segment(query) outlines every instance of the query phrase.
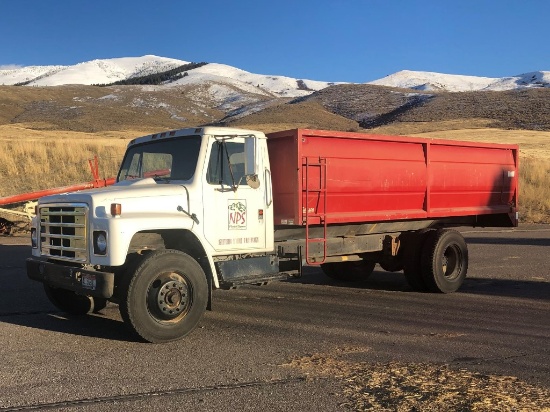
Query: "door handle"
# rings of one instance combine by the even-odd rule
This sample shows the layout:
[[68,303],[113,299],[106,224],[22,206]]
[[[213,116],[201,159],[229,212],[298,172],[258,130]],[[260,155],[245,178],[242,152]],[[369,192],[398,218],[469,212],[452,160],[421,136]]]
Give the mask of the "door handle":
[[272,190],[271,173],[269,169],[265,169],[265,173],[266,191],[266,204],[268,208],[272,203],[273,201],[272,193]]

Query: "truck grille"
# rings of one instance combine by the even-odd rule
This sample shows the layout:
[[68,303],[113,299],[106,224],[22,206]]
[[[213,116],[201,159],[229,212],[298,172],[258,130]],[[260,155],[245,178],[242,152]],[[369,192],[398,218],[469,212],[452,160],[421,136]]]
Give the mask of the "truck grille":
[[44,256],[59,259],[82,262],[88,262],[87,233],[87,224],[88,206],[85,204],[70,204],[68,205],[49,205],[41,206],[39,210],[40,222],[40,241],[41,255]]

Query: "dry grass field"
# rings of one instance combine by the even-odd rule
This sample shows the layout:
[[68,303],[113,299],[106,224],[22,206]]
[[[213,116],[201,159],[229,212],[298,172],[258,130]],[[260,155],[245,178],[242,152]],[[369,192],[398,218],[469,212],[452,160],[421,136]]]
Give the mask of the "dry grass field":
[[21,193],[91,181],[92,175],[87,160],[99,156],[100,172],[103,177],[110,177],[115,175],[119,164],[129,139],[145,133],[135,131],[91,133],[62,131],[41,131],[25,128],[20,125],[1,125],[0,130],[0,144],[2,148],[0,152],[0,197],[8,196]]

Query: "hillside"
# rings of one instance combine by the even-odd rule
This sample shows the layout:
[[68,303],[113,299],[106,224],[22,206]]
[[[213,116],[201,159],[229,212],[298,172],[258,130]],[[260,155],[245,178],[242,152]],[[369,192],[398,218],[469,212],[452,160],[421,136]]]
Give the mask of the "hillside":
[[436,122],[462,121],[466,127],[477,125],[509,129],[550,130],[550,72],[541,71],[503,78],[490,78],[404,70],[365,84],[325,82],[280,76],[255,74],[231,66],[215,63],[199,63],[148,55],[149,56],[96,60],[69,66],[34,66],[0,70],[0,88],[0,124],[17,124],[40,130],[65,130],[83,132],[169,129],[208,124],[236,125],[251,124],[268,129],[282,125],[351,130],[365,130],[392,125],[417,130],[420,123],[426,131],[438,129],[426,125]]
[[224,112],[216,108],[216,104],[200,97],[194,98],[197,91],[192,88],[183,88],[177,91],[171,90],[148,90],[142,86],[123,86],[101,87],[73,85],[73,86],[41,87],[30,88],[9,86],[0,86],[0,124],[20,124],[33,129],[56,130],[67,130],[81,132],[94,132],[110,130],[139,129],[143,130],[177,128],[210,122],[223,116]]
[[[103,87],[78,85],[49,87],[29,87],[0,86],[0,124],[17,124],[36,130],[64,130],[82,132],[133,130],[153,131],[211,124],[234,125],[254,124],[269,128],[276,124],[315,128],[354,130],[370,130],[377,127],[392,125],[404,129],[404,133],[437,130],[437,122],[461,121],[464,127],[492,127],[504,129],[550,130],[550,88],[540,88],[503,91],[482,91],[457,93],[445,92],[425,92],[371,85],[334,85],[296,99],[244,92],[225,84],[210,83],[198,85],[181,85],[168,88],[153,86],[113,86]],[[421,123],[423,130],[417,130]]]
[[[306,104],[312,107],[311,102],[318,103],[319,109],[353,121],[356,129],[369,129],[388,125],[439,122],[461,120],[467,123],[482,121],[484,126],[508,129],[550,130],[550,89],[542,88],[500,91],[482,91],[455,93],[447,92],[413,92],[409,90],[370,85],[335,85],[314,93],[304,98],[294,100],[286,104],[285,108],[278,108],[278,112],[292,112]],[[264,117],[268,118],[273,115],[271,108],[247,117],[255,122]],[[225,120],[229,124],[246,122],[246,117],[235,121],[229,118]]]

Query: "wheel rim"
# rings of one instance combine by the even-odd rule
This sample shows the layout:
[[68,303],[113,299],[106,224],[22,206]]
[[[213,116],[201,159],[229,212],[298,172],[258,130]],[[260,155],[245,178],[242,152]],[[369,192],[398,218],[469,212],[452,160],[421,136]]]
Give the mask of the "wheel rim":
[[188,281],[180,274],[173,272],[162,274],[152,281],[148,288],[147,297],[147,303],[148,311],[157,322],[162,323],[176,323],[186,316],[192,304],[192,290]]
[[449,280],[453,280],[459,276],[461,265],[462,267],[462,255],[459,247],[455,245],[451,245],[445,249],[444,253],[442,257],[442,271],[445,278]]

